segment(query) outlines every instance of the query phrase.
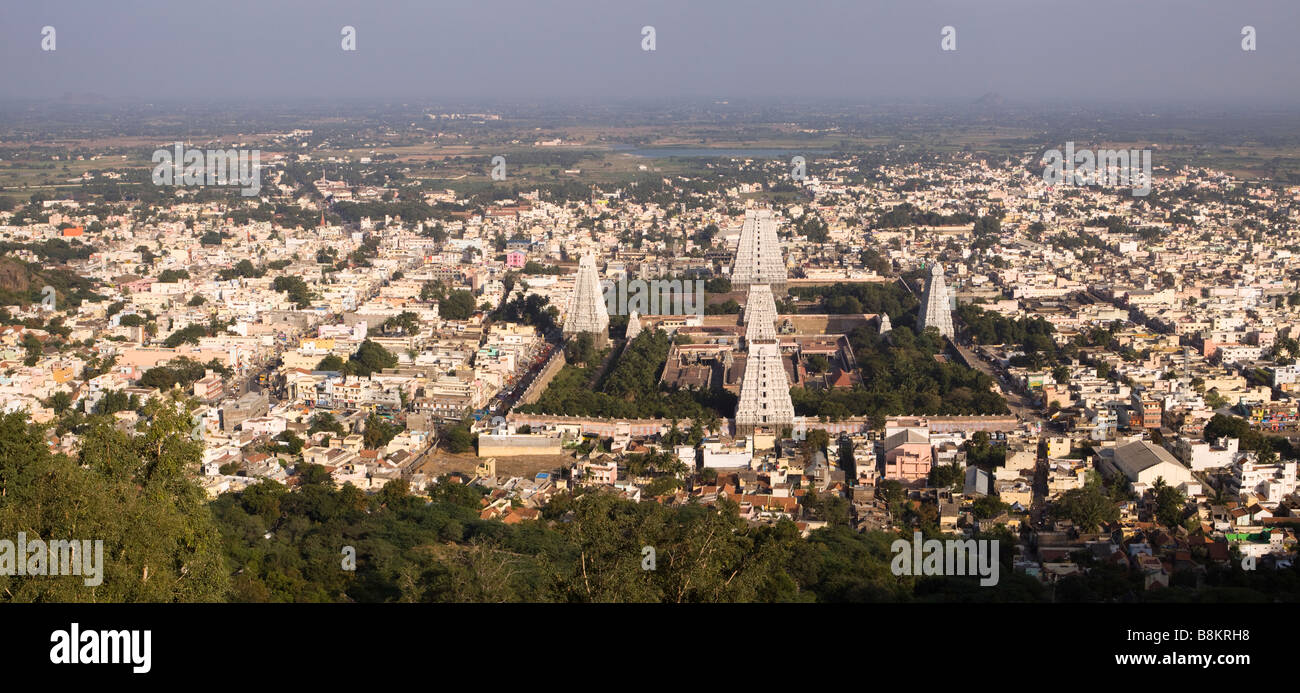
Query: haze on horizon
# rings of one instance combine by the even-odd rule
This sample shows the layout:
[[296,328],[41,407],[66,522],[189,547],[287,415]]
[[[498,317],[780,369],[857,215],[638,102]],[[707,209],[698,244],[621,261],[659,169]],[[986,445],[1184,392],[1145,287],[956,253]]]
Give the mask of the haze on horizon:
[[[80,93],[141,102],[185,100],[410,99],[498,102],[528,99],[581,103],[634,100],[733,99],[780,101],[966,101],[991,93],[1019,103],[1126,104],[1141,108],[1180,102],[1242,108],[1300,105],[1296,79],[1300,56],[1300,4],[1291,0],[1183,0],[1062,2],[1053,0],[811,1],[591,0],[458,0],[451,2],[327,0],[237,1],[201,5],[153,0],[117,4],[93,0],[54,1],[0,6],[0,101],[47,100]],[[957,51],[940,51],[941,27],[957,29]],[[41,29],[48,24],[57,30],[57,50],[41,51]],[[1258,50],[1241,50],[1241,27],[1256,27]],[[341,27],[356,27],[357,51],[341,50]],[[656,51],[641,50],[641,26],[656,28]]]

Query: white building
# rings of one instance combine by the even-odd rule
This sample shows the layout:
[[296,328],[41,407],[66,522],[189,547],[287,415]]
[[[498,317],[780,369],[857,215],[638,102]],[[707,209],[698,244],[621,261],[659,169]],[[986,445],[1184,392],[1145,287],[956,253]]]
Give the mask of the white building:
[[1234,438],[1223,438],[1212,444],[1207,441],[1194,439],[1180,438],[1177,447],[1179,457],[1194,471],[1201,471],[1207,469],[1226,467],[1233,464],[1237,458],[1239,441]]
[[1152,487],[1158,479],[1162,479],[1169,487],[1195,483],[1191,471],[1163,448],[1145,440],[1140,440],[1117,446],[1108,460],[1112,469],[1125,475],[1137,490]]

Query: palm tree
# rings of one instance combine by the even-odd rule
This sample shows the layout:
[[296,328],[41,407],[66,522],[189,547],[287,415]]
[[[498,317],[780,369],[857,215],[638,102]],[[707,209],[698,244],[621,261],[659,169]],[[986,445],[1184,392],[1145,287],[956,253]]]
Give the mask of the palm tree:
[[716,411],[709,409],[706,411],[704,425],[705,429],[711,434],[715,433],[718,431],[721,424],[721,420]]

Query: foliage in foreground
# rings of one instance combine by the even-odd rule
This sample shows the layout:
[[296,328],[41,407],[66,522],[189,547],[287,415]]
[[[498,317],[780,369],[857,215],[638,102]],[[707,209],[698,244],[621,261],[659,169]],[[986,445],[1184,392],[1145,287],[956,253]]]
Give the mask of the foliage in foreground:
[[[337,490],[323,468],[304,465],[299,491],[267,480],[207,503],[192,479],[202,448],[185,435],[191,419],[182,402],[146,404],[147,424],[131,437],[116,428],[109,416],[90,419],[78,459],[50,453],[43,431],[18,414],[0,416],[0,538],[13,541],[21,531],[31,538],[104,540],[103,584],[88,588],[81,577],[0,577],[0,601],[486,602],[491,601],[585,602],[1036,601],[1291,601],[1300,598],[1300,571],[1210,570],[1198,585],[1193,576],[1177,573],[1169,589],[1144,592],[1140,575],[1097,565],[1090,575],[1066,578],[1052,590],[1011,569],[1014,539],[1004,529],[987,537],[1002,540],[1000,583],[981,589],[975,577],[898,577],[890,571],[892,532],[855,532],[835,508],[812,505],[833,524],[802,538],[792,522],[752,527],[738,517],[735,505],[670,507],[651,502],[632,503],[600,490],[557,495],[539,520],[512,524],[479,518],[484,491],[444,480],[427,499],[409,494],[403,482],[393,482],[371,497],[349,485]],[[932,515],[918,510],[899,517],[917,520],[927,538],[939,538]],[[355,549],[355,570],[344,570],[345,546]],[[655,548],[655,570],[644,570],[646,546]]]
[[29,425],[21,412],[0,416],[0,539],[16,542],[21,531],[28,541],[89,540],[103,542],[103,584],[88,587],[81,575],[22,577],[0,574],[0,600],[26,602],[183,602],[224,600],[229,590],[219,539],[204,493],[190,477],[201,458],[201,444],[189,438],[190,414],[179,401],[152,402],[144,407],[148,424],[133,438],[114,427],[112,417],[96,417],[89,424],[78,460],[51,453],[40,428]]

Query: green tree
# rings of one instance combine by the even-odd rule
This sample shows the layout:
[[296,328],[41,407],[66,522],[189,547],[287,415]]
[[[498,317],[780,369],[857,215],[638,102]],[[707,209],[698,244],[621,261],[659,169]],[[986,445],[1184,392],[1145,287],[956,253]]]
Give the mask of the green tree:
[[389,422],[375,413],[371,413],[366,420],[363,438],[364,446],[368,449],[377,449],[385,447],[400,431],[400,427]]
[[302,278],[292,275],[283,275],[274,279],[272,286],[273,290],[286,293],[289,300],[301,309],[311,305],[311,293]]
[[462,453],[470,451],[473,447],[473,437],[466,425],[459,425],[447,430],[445,437],[445,442],[448,450],[453,453]]
[[589,364],[595,362],[599,355],[596,351],[594,339],[592,334],[583,332],[577,335],[568,341],[565,347],[565,357],[567,362],[575,364]]
[[72,397],[66,392],[61,390],[55,392],[45,401],[45,405],[56,413],[60,415],[66,412],[71,407],[72,401]]
[[346,431],[342,424],[330,412],[320,412],[312,416],[308,431],[309,436],[324,431],[333,433],[341,437],[346,435]]
[[932,467],[929,477],[929,482],[930,486],[938,488],[959,488],[963,486],[965,481],[965,470],[959,463],[954,463],[946,465],[936,465]]
[[475,312],[475,302],[472,294],[466,290],[454,290],[439,301],[439,317],[450,320],[466,320]]
[[1162,524],[1171,529],[1181,524],[1185,513],[1186,503],[1186,494],[1178,488],[1167,485],[1162,478],[1157,478],[1151,490],[1153,498],[1156,519]]
[[316,371],[344,372],[346,368],[346,363],[342,358],[335,354],[329,354],[320,361],[316,367]]
[[998,516],[1009,509],[1011,507],[994,496],[981,496],[974,502],[972,512],[976,519],[991,519]]
[[203,493],[193,481],[201,455],[201,445],[189,438],[190,414],[181,400],[170,399],[145,406],[145,425],[135,437],[127,437],[107,419],[94,419],[85,433],[79,461],[50,453],[38,428],[29,426],[20,414],[0,416],[0,536],[15,536],[18,531],[50,540],[86,538],[103,541],[102,584],[86,586],[83,576],[28,578],[0,575],[0,599],[11,601],[163,602],[224,600],[229,584],[219,537]]
[[1055,516],[1067,519],[1074,523],[1081,531],[1092,532],[1117,521],[1119,517],[1119,509],[1099,484],[1091,483],[1079,489],[1072,489],[1062,494],[1051,510]]
[[380,345],[367,339],[360,345],[355,353],[350,358],[347,364],[346,372],[364,377],[387,368],[391,368],[397,365],[398,358]]

